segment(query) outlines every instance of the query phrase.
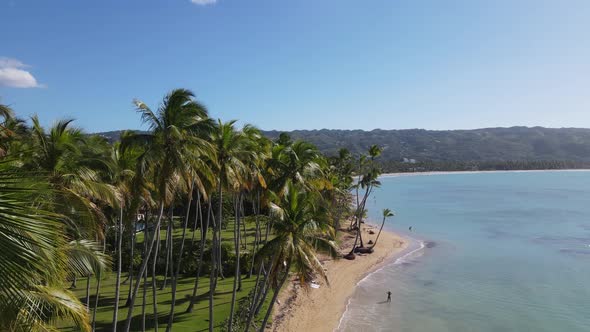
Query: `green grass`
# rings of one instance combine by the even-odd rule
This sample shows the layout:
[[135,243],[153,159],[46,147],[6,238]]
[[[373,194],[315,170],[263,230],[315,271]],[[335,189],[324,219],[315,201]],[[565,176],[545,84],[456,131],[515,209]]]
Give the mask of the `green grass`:
[[[173,331],[207,331],[209,322],[208,306],[209,286],[209,278],[203,276],[199,280],[199,288],[193,312],[189,314],[185,313],[190,300],[195,278],[194,276],[180,276],[178,283],[177,290]],[[110,271],[102,281],[98,308],[96,316],[96,331],[110,331],[114,306],[116,273]],[[220,330],[220,325],[229,316],[234,278],[228,277],[222,280],[219,278],[214,298],[214,319],[216,330]],[[160,330],[166,327],[171,304],[171,287],[169,279],[166,288],[157,291],[158,313],[158,326]],[[154,330],[153,301],[150,275],[148,275],[146,303],[146,330]],[[141,287],[136,299],[131,331],[141,331],[141,314],[143,287]],[[120,328],[124,325],[127,314],[128,308],[123,307],[126,301],[129,288],[128,283],[121,286],[119,317],[118,323]],[[242,290],[237,294],[236,305],[237,309],[239,299],[245,297],[255,285],[255,275],[247,280],[245,274],[242,278]],[[73,291],[84,304],[86,296],[86,279],[78,279],[77,289]],[[246,224],[247,242],[249,251],[254,240],[255,223],[250,219]],[[222,231],[223,240],[233,244],[233,224],[230,220],[226,229]],[[90,293],[90,304],[93,309],[95,298],[96,280],[91,278]],[[182,229],[176,221],[176,227],[173,232],[175,246],[180,243]],[[189,247],[192,234],[192,230],[187,229],[185,248]],[[158,278],[158,285],[162,284],[164,276],[160,274]],[[163,242],[167,232],[163,229],[160,236]],[[260,321],[266,311],[266,307],[260,311]],[[140,244],[144,236],[140,233],[137,239]],[[196,240],[201,236],[197,229]],[[122,281],[126,279],[127,274],[123,273]]]

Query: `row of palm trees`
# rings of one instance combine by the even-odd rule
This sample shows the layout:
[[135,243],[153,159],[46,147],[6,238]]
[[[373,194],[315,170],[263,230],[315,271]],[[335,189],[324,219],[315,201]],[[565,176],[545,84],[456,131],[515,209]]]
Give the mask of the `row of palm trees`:
[[[133,102],[148,131],[125,131],[118,142],[110,144],[102,137],[87,134],[73,126],[72,120],[59,121],[48,130],[34,116],[30,125],[15,116],[9,107],[1,105],[0,147],[0,330],[47,330],[63,319],[73,322],[82,330],[94,330],[102,276],[112,266],[116,275],[112,330],[130,331],[140,291],[144,286],[141,328],[145,329],[145,289],[151,276],[155,330],[158,324],[156,260],[164,255],[166,263],[164,284],[169,281],[172,299],[165,330],[171,331],[177,314],[176,299],[179,277],[194,277],[194,288],[188,306],[182,312],[190,315],[194,308],[203,262],[209,260],[209,331],[223,324],[227,331],[265,329],[279,291],[292,272],[305,284],[314,276],[326,277],[316,253],[323,252],[335,257],[339,254],[334,239],[342,221],[350,215],[351,191],[356,185],[363,194],[357,190],[357,209],[349,229],[357,233],[360,248],[364,246],[360,230],[367,197],[377,184],[378,168],[373,160],[380,154],[376,147],[357,162],[343,149],[337,157],[326,158],[313,145],[303,141],[293,141],[284,134],[272,142],[253,126],[238,127],[235,121],[214,121],[190,90],[178,89],[169,92],[155,111],[138,99]],[[233,222],[235,268],[229,317],[215,317],[213,308],[218,280],[223,277],[222,233],[231,218]],[[134,269],[132,253],[129,264],[125,322],[120,324],[124,242],[128,242],[133,253],[139,214],[143,216],[143,239],[141,263]],[[198,268],[195,276],[181,276],[181,265],[187,250],[187,232],[191,214],[193,229],[200,228]],[[252,258],[249,276],[256,277],[254,291],[247,297],[246,314],[236,314],[236,303],[241,287],[241,257]],[[74,288],[78,278],[85,278],[88,286],[91,276],[97,279],[94,309],[91,316],[89,298],[82,304],[63,284],[70,279]],[[242,256],[245,207],[249,203],[256,222],[255,240],[248,256]],[[172,213],[176,207],[183,207],[179,250],[174,253]],[[107,250],[106,232],[114,232],[115,245]],[[271,294],[271,301],[263,318],[258,315]],[[160,229],[167,227],[165,246],[161,246]],[[352,177],[355,170],[360,173],[356,184]],[[204,257],[205,246],[209,246],[210,257]]]

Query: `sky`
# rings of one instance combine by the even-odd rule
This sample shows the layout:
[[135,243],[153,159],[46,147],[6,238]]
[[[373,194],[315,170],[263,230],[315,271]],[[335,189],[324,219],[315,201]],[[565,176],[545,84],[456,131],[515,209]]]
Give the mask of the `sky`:
[[175,88],[191,89],[213,118],[234,119],[268,130],[319,129],[464,129],[504,126],[590,127],[590,1],[516,0],[479,1],[373,0],[112,0],[94,1],[0,0],[0,103],[10,105],[21,118],[37,114],[46,126],[57,119],[74,118],[76,124],[90,132],[143,128],[131,101],[137,97],[155,109],[166,93]]

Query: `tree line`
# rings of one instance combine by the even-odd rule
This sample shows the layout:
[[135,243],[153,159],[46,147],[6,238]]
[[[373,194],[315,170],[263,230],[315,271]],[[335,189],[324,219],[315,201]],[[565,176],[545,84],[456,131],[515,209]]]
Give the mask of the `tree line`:
[[[324,253],[336,258],[341,255],[336,244],[338,230],[355,233],[355,245],[345,258],[354,259],[356,252],[371,253],[376,243],[365,247],[360,226],[365,220],[365,202],[379,183],[381,149],[374,145],[365,153],[354,155],[342,148],[335,157],[326,157],[312,144],[283,134],[271,140],[251,124],[239,128],[234,121],[214,120],[190,90],[176,89],[167,94],[155,110],[136,99],[133,106],[148,130],[123,132],[119,141],[113,143],[98,135],[90,135],[75,126],[73,120],[61,120],[46,129],[35,115],[28,122],[20,118],[6,104],[0,107],[0,330],[23,331],[51,331],[67,322],[84,331],[96,330],[96,314],[101,292],[101,282],[109,272],[116,277],[111,330],[146,329],[146,298],[151,290],[154,329],[165,322],[167,332],[172,330],[176,316],[193,314],[201,279],[208,275],[208,324],[210,332],[218,328],[229,331],[265,330],[280,289],[293,274],[305,285],[316,276],[327,278],[317,254]],[[228,275],[233,275],[231,306],[228,317],[215,317],[215,298],[218,282]],[[178,309],[176,297],[180,278],[192,278],[193,290],[186,306]],[[172,300],[164,321],[159,317],[157,289],[170,288]],[[86,300],[79,300],[69,288],[77,288],[81,280],[86,280]],[[240,296],[243,278],[255,278],[254,287],[247,296]],[[253,243],[245,242],[247,218],[255,223]],[[180,226],[180,239],[173,237],[175,226]],[[96,289],[90,290],[90,278],[96,279]],[[388,210],[383,213],[383,222],[393,214]],[[89,303],[93,291],[95,303]]]
[[[526,162],[560,161],[590,164],[590,129],[578,128],[509,127],[511,128],[488,128],[468,130],[428,130],[418,129],[396,130],[385,130],[377,129],[369,131],[359,130],[335,130],[331,129],[313,130],[296,130],[287,133],[294,138],[303,138],[314,144],[326,155],[337,155],[339,149],[346,148],[353,154],[364,153],[369,146],[376,145],[382,147],[382,160],[390,162],[401,162],[406,158],[422,162],[451,163],[502,163],[501,167],[507,165],[513,161]],[[263,132],[273,139],[281,133],[276,131]]]
[[394,161],[380,161],[383,172],[390,173],[420,172],[435,171],[482,171],[505,170],[548,170],[571,169],[590,169],[590,162],[561,160],[516,160],[512,161],[418,161],[414,163]]

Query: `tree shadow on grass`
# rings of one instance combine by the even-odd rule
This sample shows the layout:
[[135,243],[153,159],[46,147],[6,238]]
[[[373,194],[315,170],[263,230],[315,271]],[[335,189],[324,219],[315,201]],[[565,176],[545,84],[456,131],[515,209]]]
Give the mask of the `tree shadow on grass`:
[[[142,317],[141,312],[137,313],[139,314],[133,316],[130,329],[132,331],[142,331],[142,323],[141,325]],[[112,330],[112,322],[96,322],[96,332],[106,332]],[[155,324],[154,315],[150,313],[151,314],[146,314],[145,322],[145,326],[146,330],[154,330]],[[169,313],[164,313],[160,312],[158,316],[158,327],[161,328],[164,324],[164,329],[169,317]],[[177,312],[174,317],[174,323],[181,323],[190,319],[192,317],[189,315],[184,315]],[[117,324],[117,330],[123,330],[125,323],[126,311],[123,311],[123,315],[119,314],[119,320]]]

